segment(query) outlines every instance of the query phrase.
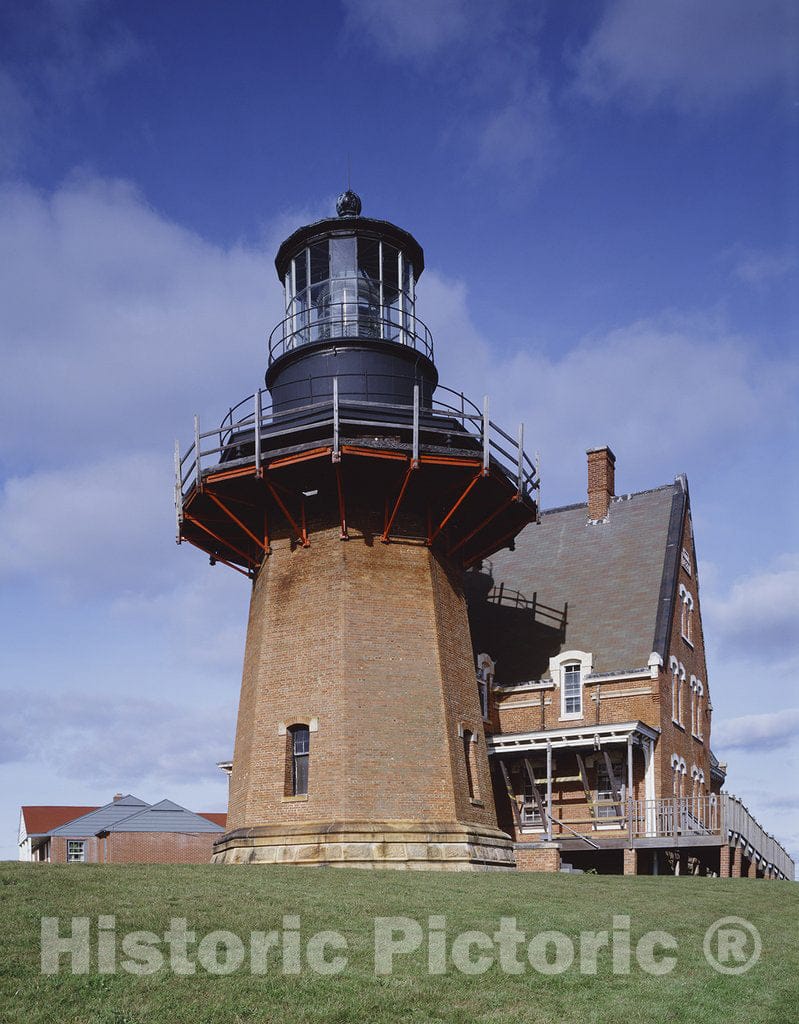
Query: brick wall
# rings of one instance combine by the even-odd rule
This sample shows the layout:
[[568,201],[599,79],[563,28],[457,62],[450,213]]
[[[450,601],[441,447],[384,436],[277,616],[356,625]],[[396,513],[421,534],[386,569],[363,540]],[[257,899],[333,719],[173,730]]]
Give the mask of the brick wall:
[[[213,842],[221,833],[130,833],[111,833],[106,837],[85,837],[86,863],[208,863],[211,859]],[[54,836],[51,840],[51,863],[65,863],[67,858],[67,838]]]
[[[709,755],[711,726],[710,699],[701,616],[698,575],[689,513],[686,517],[681,545],[690,555],[691,573],[681,564],[675,581],[674,614],[670,629],[666,663],[660,674],[660,723],[661,734],[656,748],[657,768],[657,798],[670,798],[673,794],[673,779],[671,756],[675,753],[686,761],[687,771],[684,781],[684,795],[689,796],[693,794],[691,767],[695,765],[704,772],[705,784],[700,790],[702,796],[710,793],[710,770]],[[673,656],[684,666],[686,678],[683,687],[683,701],[682,728],[674,723],[672,717],[672,674],[669,667],[669,656]],[[692,734],[690,678],[693,674],[704,684],[704,694],[701,699],[701,740]],[[681,634],[681,612],[682,602],[679,595],[680,583],[687,588],[694,600],[692,643],[687,642]]]
[[[350,526],[350,541],[341,542],[337,527],[314,530],[310,547],[292,549],[288,541],[276,542],[253,587],[230,793],[229,830],[244,826],[338,821],[435,820],[497,825],[460,577],[424,545],[406,540],[383,544],[376,540],[377,523],[367,530]],[[286,742],[282,727],[311,722],[319,727],[310,733],[309,790],[306,799],[285,798]],[[459,725],[474,733],[483,756],[477,757],[476,800],[469,801]]]

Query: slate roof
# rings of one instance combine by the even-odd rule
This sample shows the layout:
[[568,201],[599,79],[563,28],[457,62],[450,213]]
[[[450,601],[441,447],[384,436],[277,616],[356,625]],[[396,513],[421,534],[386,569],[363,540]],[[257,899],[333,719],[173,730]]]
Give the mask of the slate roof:
[[474,643],[497,661],[496,683],[505,685],[548,676],[548,659],[567,649],[593,652],[595,674],[645,669],[653,649],[664,658],[678,564],[680,540],[687,499],[687,484],[683,476],[670,485],[612,499],[606,522],[589,525],[585,503],[542,512],[540,524],[529,524],[516,539],[514,551],[504,550],[491,558],[490,571],[494,586],[518,591],[527,598],[560,609],[568,602],[565,631],[535,621],[531,612],[516,608],[490,607],[490,602],[469,600]]
[[51,830],[50,835],[72,837],[93,836],[126,818],[149,806],[146,802],[131,795],[126,795],[103,806],[96,810],[70,821],[59,827]]
[[42,835],[76,818],[81,817],[98,809],[96,806],[23,805],[21,809],[27,836]]
[[219,825],[169,800],[165,799],[120,820],[107,829],[111,832],[161,832],[184,833],[220,833],[225,830]]

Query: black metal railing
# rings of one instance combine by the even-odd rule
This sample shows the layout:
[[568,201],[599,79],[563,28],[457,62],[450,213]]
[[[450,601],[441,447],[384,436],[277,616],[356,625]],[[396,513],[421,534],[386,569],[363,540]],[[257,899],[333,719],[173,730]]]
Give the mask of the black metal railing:
[[268,342],[269,363],[301,346],[332,339],[357,338],[391,342],[413,348],[433,360],[433,340],[429,329],[415,314],[399,308],[384,306],[380,309],[363,306],[354,300],[349,302],[331,303],[321,306],[314,306],[289,314],[271,331]]

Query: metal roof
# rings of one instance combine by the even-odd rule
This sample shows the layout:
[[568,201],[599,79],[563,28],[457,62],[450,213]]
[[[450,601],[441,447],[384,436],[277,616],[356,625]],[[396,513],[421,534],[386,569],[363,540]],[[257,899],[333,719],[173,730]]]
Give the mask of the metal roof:
[[219,825],[169,800],[165,799],[157,803],[143,809],[119,821],[108,828],[109,832],[161,832],[184,833],[220,833],[225,830]]
[[661,731],[638,721],[631,722],[572,727],[523,733],[505,734],[496,734],[486,741],[490,754],[538,750],[547,748],[600,747],[607,744],[624,742],[629,738],[655,740]]
[[126,818],[149,806],[146,802],[131,795],[126,795],[103,806],[94,811],[77,818],[57,828],[51,830],[50,835],[59,836],[76,837],[93,836]]

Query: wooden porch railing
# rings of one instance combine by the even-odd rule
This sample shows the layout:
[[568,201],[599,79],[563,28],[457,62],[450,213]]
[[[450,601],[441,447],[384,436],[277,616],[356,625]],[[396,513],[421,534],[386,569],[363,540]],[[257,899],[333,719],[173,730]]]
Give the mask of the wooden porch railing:
[[[555,839],[565,829],[573,835],[591,836],[593,841],[602,837],[598,834],[603,826],[626,832],[631,840],[647,838],[664,838],[719,837],[719,843],[727,842],[741,846],[748,859],[756,860],[761,867],[776,870],[783,878],[794,879],[795,863],[785,849],[773,836],[767,833],[738,798],[729,794],[720,795],[649,800],[629,800],[621,804],[625,814],[565,820],[552,816],[552,832]],[[523,805],[521,823],[533,828],[543,822],[533,805]]]

